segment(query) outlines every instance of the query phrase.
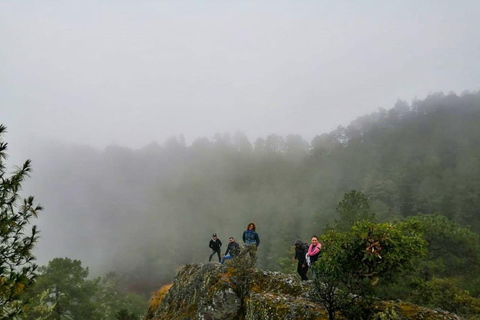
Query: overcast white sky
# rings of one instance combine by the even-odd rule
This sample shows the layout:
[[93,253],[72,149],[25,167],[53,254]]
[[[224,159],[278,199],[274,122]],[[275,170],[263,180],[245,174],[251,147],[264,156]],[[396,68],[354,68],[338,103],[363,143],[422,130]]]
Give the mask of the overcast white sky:
[[9,127],[7,141],[18,143],[23,147],[52,139],[101,147],[111,144],[140,148],[153,141],[161,142],[173,135],[184,134],[188,144],[200,136],[212,137],[214,133],[242,131],[252,139],[273,133],[284,135],[291,133],[299,134],[309,141],[316,135],[333,130],[339,124],[345,125],[359,116],[375,111],[380,107],[391,108],[397,99],[411,100],[416,97],[422,99],[431,92],[480,90],[480,1],[308,1],[188,1],[26,1],[0,0],[0,122]]

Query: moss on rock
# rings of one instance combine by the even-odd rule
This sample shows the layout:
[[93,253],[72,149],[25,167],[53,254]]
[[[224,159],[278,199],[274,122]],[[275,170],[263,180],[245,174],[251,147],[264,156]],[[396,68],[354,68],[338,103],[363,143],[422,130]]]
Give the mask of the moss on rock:
[[[144,320],[158,320],[163,319],[180,320],[255,320],[292,319],[321,320],[328,319],[327,311],[316,301],[313,293],[314,289],[312,281],[301,282],[293,276],[280,273],[257,270],[249,265],[243,267],[241,259],[231,264],[221,265],[216,263],[200,264],[190,264],[183,267],[178,273],[167,293],[163,289],[161,299],[154,300],[160,305],[151,306]],[[375,320],[393,319],[404,320],[459,320],[459,316],[439,310],[433,310],[400,301],[382,301],[376,307]],[[343,319],[340,313],[337,319]]]

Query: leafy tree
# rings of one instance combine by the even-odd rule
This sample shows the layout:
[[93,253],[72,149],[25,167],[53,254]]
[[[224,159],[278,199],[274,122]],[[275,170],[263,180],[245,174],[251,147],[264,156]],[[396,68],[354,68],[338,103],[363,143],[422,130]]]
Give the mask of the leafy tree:
[[374,215],[371,210],[370,203],[367,197],[361,192],[355,190],[349,191],[351,192],[345,194],[343,200],[338,204],[337,208],[337,212],[340,218],[337,222],[335,228],[338,231],[348,231],[356,222],[361,221],[374,221]]
[[68,258],[56,258],[49,262],[47,266],[39,268],[40,273],[36,284],[27,293],[27,297],[32,301],[21,319],[30,320],[76,319],[80,320],[87,319],[107,320],[128,319],[137,319],[137,315],[143,314],[147,306],[147,299],[138,294],[129,291],[125,285],[126,281],[114,273],[109,273],[104,277],[91,280],[87,279],[88,275],[88,268],[84,268],[79,260],[72,260]]
[[282,136],[278,136],[278,135],[273,134],[268,136],[267,137],[265,141],[265,151],[268,153],[284,153],[286,148],[286,145],[284,140]]
[[[418,262],[418,274],[413,274],[409,277],[408,281],[404,281],[404,285],[415,286],[431,280],[435,278],[455,278],[459,287],[471,292],[474,297],[480,294],[480,235],[472,231],[468,228],[461,227],[458,223],[438,214],[426,215],[424,214],[408,217],[407,222],[416,224],[421,230],[422,237],[427,243],[428,252],[426,257]],[[399,290],[400,298],[408,298],[410,295],[410,288],[404,286],[402,294]]]
[[[473,297],[477,297],[480,292],[480,260],[480,240],[479,235],[451,220],[444,216],[438,214],[428,215],[420,214],[406,219],[407,225],[414,225],[416,230],[427,243],[427,253],[422,259],[418,259],[415,263],[417,267],[415,271],[404,275],[400,283],[383,285],[378,288],[378,295],[385,299],[401,299],[429,306],[439,307],[446,310],[452,310],[446,302],[442,307],[443,302],[448,300],[446,293],[439,295],[440,288],[448,288],[447,284],[438,285],[445,279],[451,286],[451,291],[468,292]],[[431,297],[427,299],[425,296],[428,292],[438,296],[438,301]],[[463,300],[474,302],[474,300]]]
[[412,300],[416,303],[433,308],[439,308],[467,317],[476,315],[480,315],[480,298],[474,298],[468,291],[461,289],[457,280],[453,278],[443,278],[445,279],[435,278],[430,281],[421,283],[414,292]]
[[425,254],[425,243],[414,224],[410,223],[406,226],[407,222],[394,224],[389,223],[377,224],[365,221],[355,223],[350,232],[338,233],[333,229],[321,237],[323,256],[312,266],[320,276],[315,279],[315,286],[318,299],[325,307],[329,314],[329,319],[334,319],[337,311],[341,312],[350,319],[367,319],[373,312],[372,305],[376,286],[380,283],[391,283],[396,281],[399,275],[414,268],[414,259]]
[[462,227],[454,221],[450,220],[447,217],[437,214],[431,215],[418,215],[410,217],[407,221],[417,224],[421,228],[422,236],[427,242],[428,254],[426,258],[419,262],[420,271],[422,280],[427,281],[435,277],[448,278],[457,277],[461,286],[470,289],[474,295],[480,294],[478,286],[480,284],[477,279],[480,277],[480,236],[469,229]]
[[129,320],[130,318],[137,319],[137,315],[143,314],[147,308],[147,298],[129,290],[126,285],[128,281],[125,276],[120,276],[113,272],[109,272],[99,280],[99,284],[94,297],[96,303],[98,318],[101,319],[111,320],[116,319],[123,320],[121,319]]
[[119,310],[116,315],[116,320],[135,320],[139,319],[132,313],[129,313],[128,310],[124,309]]
[[[44,292],[49,292],[45,302],[48,305],[53,305],[53,308],[47,318],[48,320],[72,319],[79,320],[96,318],[96,304],[93,298],[98,288],[98,279],[92,280],[87,280],[89,270],[81,266],[81,261],[67,258],[55,258],[46,265],[38,269],[41,273],[37,282],[30,293],[33,297]],[[24,319],[35,319],[34,314]]]
[[[45,291],[32,295],[28,289],[23,297],[27,299],[28,303],[24,307],[20,316],[20,319],[25,319],[46,320],[50,319],[56,304],[49,303],[49,290]],[[33,291],[33,289],[30,290]]]
[[32,218],[37,217],[38,212],[42,210],[42,206],[34,204],[34,197],[30,196],[21,201],[19,193],[22,184],[31,171],[30,160],[26,161],[23,166],[15,169],[12,175],[8,176],[5,165],[7,144],[2,137],[6,130],[6,126],[0,125],[0,319],[13,319],[22,312],[23,304],[20,299],[26,288],[34,283],[36,267],[32,250],[38,239],[36,226],[31,227],[31,233],[26,233],[26,229]]
[[247,155],[251,153],[253,149],[252,145],[244,133],[238,131],[234,134],[233,139],[233,146],[238,152],[243,154],[247,154]]

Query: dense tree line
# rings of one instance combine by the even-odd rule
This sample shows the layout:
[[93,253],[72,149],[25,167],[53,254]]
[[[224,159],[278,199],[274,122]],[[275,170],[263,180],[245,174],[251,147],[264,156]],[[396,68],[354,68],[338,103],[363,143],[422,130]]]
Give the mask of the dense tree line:
[[[479,198],[480,182],[480,125],[480,92],[459,95],[438,93],[409,104],[399,100],[391,110],[382,109],[357,119],[347,126],[315,137],[310,143],[297,135],[282,136],[271,135],[252,142],[242,133],[216,135],[212,138],[198,138],[190,145],[185,144],[183,137],[173,137],[161,145],[154,143],[138,150],[111,146],[102,151],[87,147],[63,146],[48,146],[46,154],[38,155],[39,167],[36,192],[43,198],[55,197],[52,219],[63,219],[65,246],[72,245],[81,256],[97,255],[97,261],[103,261],[107,272],[112,265],[121,271],[135,273],[135,290],[151,291],[172,277],[176,266],[193,261],[203,261],[207,258],[209,238],[214,231],[224,240],[231,236],[239,238],[249,221],[255,221],[262,241],[259,251],[259,266],[268,269],[281,269],[293,243],[298,238],[306,240],[313,234],[319,234],[341,216],[336,209],[344,194],[352,190],[361,191],[368,199],[379,223],[418,214],[439,213],[475,232],[480,232]],[[91,236],[82,238],[82,247],[78,247],[79,239],[75,231],[79,228],[90,230]],[[64,196],[63,190],[71,190]]]
[[329,134],[318,137],[313,141],[313,151],[316,156],[316,163],[323,160],[332,160],[341,165],[343,182],[353,189],[360,189],[366,193],[373,202],[376,209],[383,212],[386,216],[407,216],[419,213],[441,213],[457,221],[463,225],[470,225],[475,232],[480,231],[478,210],[479,198],[475,194],[479,186],[478,182],[480,157],[478,145],[480,134],[478,123],[480,118],[479,105],[479,93],[458,96],[453,94],[445,96],[441,94],[432,95],[421,101],[414,101],[411,106],[400,100],[391,111],[382,110],[358,119],[345,128],[341,127]]

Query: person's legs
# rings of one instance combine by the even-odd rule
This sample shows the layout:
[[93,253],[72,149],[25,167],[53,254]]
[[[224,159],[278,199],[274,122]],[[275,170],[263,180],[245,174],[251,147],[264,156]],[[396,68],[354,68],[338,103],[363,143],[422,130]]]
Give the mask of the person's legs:
[[298,269],[299,269],[299,273],[301,277],[302,281],[304,281],[308,280],[307,273],[308,269],[308,265],[304,264],[299,264]]
[[219,249],[218,251],[215,252],[217,253],[219,262],[221,262],[221,254]]
[[308,265],[300,263],[298,263],[297,270],[298,273],[301,277],[302,281],[304,281],[308,280],[307,273],[308,269]]
[[233,258],[229,255],[231,254],[228,254],[224,256],[223,257],[220,263],[222,264],[227,260]]
[[256,245],[252,244],[247,246],[247,250],[251,258],[254,259],[256,258],[256,253],[257,249]]
[[210,256],[209,257],[209,262],[210,262],[213,256],[216,252],[216,251],[212,249],[212,252]]
[[315,268],[313,267],[314,265],[312,264],[311,272],[312,274],[312,278],[314,281],[317,277],[316,273],[315,272]]
[[250,258],[250,260],[253,264],[253,266],[256,265],[257,258],[256,256],[257,246],[254,244],[250,245],[245,245],[245,254],[249,256]]
[[299,263],[297,265],[297,272],[301,277],[303,281],[302,270],[302,265],[303,264]]

